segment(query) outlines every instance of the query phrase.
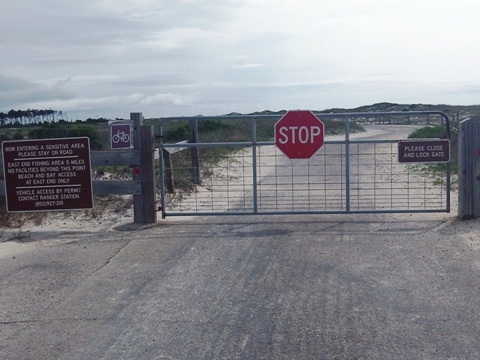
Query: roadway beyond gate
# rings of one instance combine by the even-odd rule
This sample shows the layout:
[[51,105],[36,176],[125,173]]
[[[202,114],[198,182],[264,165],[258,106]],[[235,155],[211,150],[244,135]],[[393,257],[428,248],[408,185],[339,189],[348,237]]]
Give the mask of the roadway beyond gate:
[[[168,122],[183,121],[201,123],[201,121],[250,122],[249,141],[234,141],[228,140],[206,142],[201,139],[194,143],[161,143],[160,162],[160,188],[162,216],[194,215],[313,214],[348,213],[450,212],[450,166],[444,155],[439,162],[445,162],[444,172],[434,178],[424,164],[413,164],[399,161],[399,147],[416,128],[431,125],[444,127],[444,137],[440,139],[428,139],[418,141],[436,141],[440,144],[448,143],[450,128],[448,116],[441,112],[361,113],[337,114],[314,114],[309,111],[292,111],[283,116],[279,115],[237,116],[181,118],[161,119],[160,134]],[[169,155],[167,164],[165,156],[169,149],[197,149],[200,178],[192,181],[192,165],[194,161],[184,155],[192,152],[184,151]],[[272,124],[275,141],[257,138],[257,128],[264,127],[265,121]],[[324,137],[330,126],[343,129],[343,135]],[[351,128],[353,123],[363,126],[367,131],[363,133],[352,133]],[[229,152],[230,156],[219,158],[215,153]],[[171,185],[168,192],[165,185],[168,181]]]

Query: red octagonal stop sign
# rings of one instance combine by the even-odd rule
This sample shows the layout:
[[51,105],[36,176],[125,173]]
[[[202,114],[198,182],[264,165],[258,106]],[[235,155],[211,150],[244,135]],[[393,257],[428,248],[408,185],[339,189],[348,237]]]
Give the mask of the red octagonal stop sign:
[[305,110],[297,110],[293,111],[288,111],[275,125],[275,144],[285,155],[292,159],[309,158],[313,156],[324,144],[324,125],[311,111]]

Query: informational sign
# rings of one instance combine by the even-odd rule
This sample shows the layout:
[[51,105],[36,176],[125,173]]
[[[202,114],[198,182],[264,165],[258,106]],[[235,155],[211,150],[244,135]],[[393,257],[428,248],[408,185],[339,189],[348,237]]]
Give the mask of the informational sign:
[[407,140],[398,142],[398,161],[401,163],[445,163],[450,161],[450,141],[445,139],[431,140],[426,139],[421,141],[415,140]]
[[88,209],[93,207],[93,201],[89,141],[89,137],[11,141],[2,142],[6,198],[7,202],[7,211],[12,212]]
[[131,146],[131,124],[127,122],[123,121],[124,122],[117,122],[110,124],[109,129],[110,127],[110,149],[129,149]]
[[288,157],[292,159],[306,159],[312,157],[324,144],[324,124],[311,111],[299,110],[289,111],[275,124],[275,142],[277,147]]

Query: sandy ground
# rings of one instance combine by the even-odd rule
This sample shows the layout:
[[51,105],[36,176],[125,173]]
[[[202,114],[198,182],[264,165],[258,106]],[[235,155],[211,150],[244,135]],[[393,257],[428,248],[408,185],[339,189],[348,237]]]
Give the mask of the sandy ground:
[[[339,145],[327,145],[317,153],[315,158],[290,160],[273,145],[257,146],[257,210],[261,212],[296,211],[341,211],[345,209],[344,196],[344,170],[339,159],[341,149]],[[428,186],[428,178],[409,170],[414,165],[398,163],[397,154],[390,143],[372,145],[352,145],[350,149],[350,205],[352,210],[363,211],[383,209],[390,210],[417,209],[444,209],[445,203],[440,200],[445,197],[444,187],[439,184]],[[166,214],[192,212],[196,213],[229,212],[253,212],[253,164],[252,147],[237,152],[237,157],[230,157],[209,169],[202,176],[202,185],[194,185],[194,190],[185,192],[180,188],[173,194],[166,194]],[[364,132],[351,134],[350,140],[389,140],[406,139],[416,126],[411,125],[367,125]],[[345,140],[343,135],[327,136],[326,141],[341,141]],[[405,185],[409,183],[407,191]]]
[[[56,212],[48,213],[42,223],[27,222],[17,228],[0,228],[0,259],[12,256],[39,246],[50,246],[67,241],[71,241],[71,235],[77,234],[79,237],[99,232],[114,232],[128,228],[143,227],[133,223],[133,210],[131,207],[120,210],[116,209],[106,209],[96,215],[93,211],[86,211]],[[464,221],[457,220],[457,194],[453,191],[451,213],[407,214],[392,214],[393,218],[399,221],[406,221],[411,220],[413,215],[416,219],[420,218],[427,220],[441,220],[450,230],[455,237],[473,251],[480,251],[480,218]],[[181,217],[169,218],[162,220],[158,213],[157,225],[164,223],[184,221],[192,221],[192,217]],[[375,215],[372,215],[372,221],[375,221]],[[66,234],[70,240],[66,240]]]
[[19,252],[25,251],[37,246],[47,246],[60,242],[64,242],[61,236],[77,234],[81,236],[89,235],[100,232],[114,232],[116,228],[123,226],[130,226],[134,227],[133,220],[133,207],[130,205],[132,196],[123,198],[117,197],[115,200],[111,199],[111,203],[107,206],[103,205],[95,205],[94,209],[63,212],[54,212],[42,213],[35,217],[29,220],[21,220],[19,225],[7,228],[0,228],[0,259],[6,256],[12,256]]

